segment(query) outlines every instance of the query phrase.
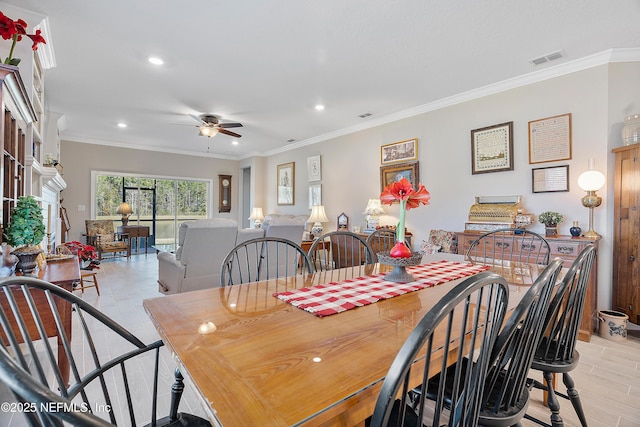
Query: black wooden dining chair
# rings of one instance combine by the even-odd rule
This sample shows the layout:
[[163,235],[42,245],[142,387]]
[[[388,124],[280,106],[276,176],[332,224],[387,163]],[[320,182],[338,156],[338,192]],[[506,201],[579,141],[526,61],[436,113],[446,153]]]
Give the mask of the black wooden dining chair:
[[[549,264],[529,288],[509,317],[498,337],[492,353],[482,398],[478,424],[483,426],[502,427],[518,425],[525,415],[529,401],[528,374],[536,348],[546,327],[544,322],[551,299],[562,265],[562,260],[556,259]],[[433,378],[432,387],[428,392],[428,399],[436,400],[437,386],[441,380],[441,374]],[[450,392],[453,388],[453,376],[449,373],[446,389]],[[464,370],[468,369],[470,359],[463,359]],[[457,366],[450,366],[447,371],[453,371]]]
[[[83,300],[60,287],[33,277],[14,276],[0,280],[0,334],[4,345],[0,346],[0,379],[12,391],[17,403],[29,410],[24,412],[25,419],[17,421],[33,426],[60,426],[64,425],[91,426],[137,425],[166,426],[212,426],[208,421],[190,414],[177,413],[183,386],[182,375],[176,370],[176,381],[172,387],[172,393],[158,398],[158,380],[160,373],[160,348],[165,344],[160,340],[147,345],[120,325]],[[64,374],[50,340],[39,338],[55,335],[60,337],[70,372],[69,378]],[[70,337],[63,327],[65,312],[72,316],[73,333]],[[169,415],[157,420],[157,407],[169,409]],[[66,310],[65,304],[71,304],[71,310]]]
[[[400,349],[385,377],[372,417],[365,424],[376,427],[389,426],[440,426],[448,422],[447,426],[477,426],[482,393],[493,347],[505,315],[508,299],[508,285],[505,279],[495,273],[483,272],[461,282],[436,303],[420,321]],[[430,377],[441,372],[440,382],[436,388],[436,400],[434,405],[425,406],[426,390],[432,386]],[[446,393],[445,385],[451,376],[456,392]],[[411,389],[418,389],[417,398],[411,402],[409,398]],[[464,358],[476,360],[465,370]],[[455,369],[446,370],[451,358],[455,360]]]
[[[576,348],[576,344],[582,316],[584,303],[594,260],[596,255],[596,247],[591,244],[582,250],[565,275],[551,303],[546,320],[548,326],[537,348],[532,365],[533,370],[542,371],[545,383],[530,379],[530,385],[539,389],[547,390],[547,405],[551,412],[550,420],[552,426],[559,427],[564,425],[560,413],[560,406],[556,395],[570,400],[583,427],[587,426],[586,418],[574,382],[569,373],[578,365],[580,356]],[[563,382],[568,390],[566,395],[555,390],[553,386],[553,374],[562,374]],[[527,414],[527,418],[540,422]]]
[[488,232],[481,235],[472,242],[466,253],[465,258],[469,262],[493,265],[516,262],[520,263],[546,265],[549,264],[550,256],[550,247],[545,238],[538,234],[524,229],[506,228]]
[[302,273],[310,274],[313,270],[309,259],[305,251],[296,243],[287,239],[276,237],[263,237],[242,242],[231,250],[223,260],[220,276],[220,287],[244,283],[295,276]]
[[366,239],[359,235],[348,231],[334,231],[322,235],[317,238],[311,246],[309,250],[309,258],[316,271],[322,271],[376,263],[376,257],[371,247],[367,244]]

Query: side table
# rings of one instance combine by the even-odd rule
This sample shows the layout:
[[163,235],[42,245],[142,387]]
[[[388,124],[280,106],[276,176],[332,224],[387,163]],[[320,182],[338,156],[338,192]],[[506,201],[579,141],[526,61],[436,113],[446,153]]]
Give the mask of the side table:
[[144,249],[146,255],[148,252],[148,246],[150,233],[150,229],[148,226],[130,225],[124,226],[117,226],[117,233],[125,233],[129,234],[130,239],[135,239],[135,246],[131,245],[136,248],[136,253],[140,253],[140,237],[145,239]]

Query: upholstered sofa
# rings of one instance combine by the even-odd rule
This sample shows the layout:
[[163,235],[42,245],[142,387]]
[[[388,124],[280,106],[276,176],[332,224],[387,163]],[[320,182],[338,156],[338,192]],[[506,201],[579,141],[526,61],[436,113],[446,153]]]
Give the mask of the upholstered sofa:
[[221,266],[226,255],[238,244],[251,239],[265,236],[282,237],[301,243],[305,225],[302,221],[289,218],[271,218],[263,224],[263,229],[239,229],[235,220],[217,218],[183,222],[179,225],[178,240],[178,247],[175,253],[163,252],[158,253],[159,273],[158,277],[159,291],[165,294],[179,293],[219,286]]

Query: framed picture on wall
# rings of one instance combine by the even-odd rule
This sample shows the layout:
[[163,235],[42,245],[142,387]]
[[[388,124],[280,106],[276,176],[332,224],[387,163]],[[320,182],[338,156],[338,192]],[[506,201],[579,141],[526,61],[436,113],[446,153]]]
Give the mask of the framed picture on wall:
[[572,159],[571,138],[571,113],[565,114],[532,121],[528,122],[529,134],[529,163],[532,164],[555,161],[568,160]]
[[309,187],[309,210],[310,208],[311,210],[314,205],[321,205],[322,203],[321,190],[321,184],[310,184]]
[[308,177],[309,182],[317,181],[321,181],[321,158],[320,154],[315,156],[307,157]]
[[418,159],[418,139],[410,139],[381,146],[381,165],[402,162],[404,162]]
[[383,166],[380,169],[381,193],[386,186],[403,178],[407,178],[416,190],[417,192],[419,181],[419,161],[406,163]]
[[293,162],[277,165],[277,205],[294,205],[295,201],[294,197],[295,193],[295,163]]
[[532,193],[557,192],[565,192],[569,191],[569,165],[562,165],[564,166],[559,166],[539,168],[532,169]]
[[514,170],[513,149],[513,122],[508,122],[473,130],[471,132],[472,170],[472,174],[477,174],[502,171]]

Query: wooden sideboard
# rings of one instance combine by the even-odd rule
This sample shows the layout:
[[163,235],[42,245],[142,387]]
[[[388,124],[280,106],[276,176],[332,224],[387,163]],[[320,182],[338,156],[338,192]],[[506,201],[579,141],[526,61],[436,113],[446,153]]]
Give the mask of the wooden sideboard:
[[[302,249],[306,252],[308,252],[311,246],[315,240],[302,240],[301,245]],[[406,231],[405,238],[407,242],[411,247],[412,244],[412,234]],[[357,233],[358,235],[366,240],[366,238],[371,234],[361,233]],[[373,249],[374,253],[378,252],[377,248],[373,247],[372,246],[372,251]]]
[[[80,281],[80,268],[78,259],[74,257],[71,259],[48,263],[45,269],[37,271],[37,278],[57,285],[70,292],[73,290],[73,284]],[[51,317],[42,319],[48,337],[57,337],[58,353],[58,364],[63,378],[66,382],[69,377],[69,363],[63,347],[61,338],[57,335],[57,329],[52,315]],[[56,302],[60,315],[64,331],[70,341],[72,337],[72,319],[71,315],[72,308],[69,302],[56,299]],[[44,293],[37,292],[33,294],[35,304],[49,306]],[[27,326],[29,333],[33,336],[38,336],[39,334],[34,322],[29,322]],[[17,298],[17,303],[21,310],[28,310],[25,299]],[[8,303],[3,294],[0,298],[0,303],[8,310]],[[4,266],[11,263],[10,259],[6,261],[4,256],[0,256],[0,264]],[[5,340],[4,334],[0,331],[0,339]]]
[[[580,252],[589,244],[593,244],[598,247],[598,239],[594,240],[581,237],[575,237],[564,235],[556,236],[544,236],[550,246],[551,250],[550,259],[559,258],[563,259],[563,266],[569,268]],[[593,265],[584,305],[579,334],[579,339],[583,341],[589,341],[597,326],[597,258]],[[483,233],[467,231],[468,232],[457,232],[459,254],[465,254],[474,240]]]

